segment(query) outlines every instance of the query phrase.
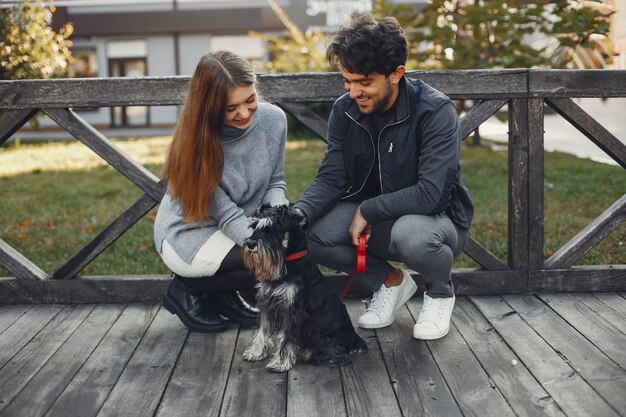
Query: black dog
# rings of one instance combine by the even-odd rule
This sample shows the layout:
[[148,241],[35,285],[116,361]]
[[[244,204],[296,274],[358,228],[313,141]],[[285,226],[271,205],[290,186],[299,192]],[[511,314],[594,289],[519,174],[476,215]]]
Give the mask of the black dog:
[[255,361],[265,359],[273,349],[274,353],[267,367],[270,371],[285,372],[294,366],[297,360],[309,361],[315,364],[330,363],[342,365],[351,353],[368,351],[365,342],[357,335],[351,322],[345,306],[333,292],[317,267],[306,255],[305,220],[287,206],[272,207],[264,206],[256,212],[251,224],[253,235],[243,244],[242,253],[246,266],[254,272],[257,283],[257,306],[259,310],[257,325],[243,354],[244,360]]

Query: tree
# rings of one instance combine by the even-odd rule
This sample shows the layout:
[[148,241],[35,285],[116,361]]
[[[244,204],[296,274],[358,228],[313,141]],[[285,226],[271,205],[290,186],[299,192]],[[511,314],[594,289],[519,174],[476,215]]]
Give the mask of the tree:
[[296,26],[282,8],[277,4],[275,0],[267,0],[271,8],[285,26],[287,30],[287,37],[273,36],[257,34],[268,42],[268,51],[270,55],[270,59],[266,65],[267,69],[271,72],[275,73],[298,72],[326,72],[332,70],[326,58],[324,47],[326,36],[318,29],[310,30],[304,33]]
[[527,43],[526,39],[544,25],[543,8],[536,4],[522,1],[488,0],[472,2],[461,0],[434,0],[427,4],[414,23],[415,31],[412,37],[412,53],[418,60],[422,68],[443,68],[448,69],[529,67],[543,64],[547,61],[541,56],[542,48],[538,49]]
[[19,79],[50,78],[61,76],[66,72],[68,64],[72,60],[70,49],[72,42],[68,39],[73,30],[72,24],[65,24],[57,33],[49,26],[55,9],[52,5],[48,5],[49,1],[35,0],[33,4],[28,0],[24,0],[23,4],[15,7],[0,10],[0,79],[9,80]]
[[599,37],[606,37],[609,26],[608,18],[612,12],[599,8],[600,0],[585,1],[581,0],[536,0],[532,1],[512,0],[433,0],[428,3],[410,26],[416,29],[411,32],[411,52],[417,59],[420,68],[470,69],[491,68],[528,68],[536,66],[550,66],[554,68],[567,68],[576,56],[570,51],[582,48],[592,48]]
[[[587,51],[595,51],[593,40],[605,36],[608,31],[608,18],[611,13],[594,6],[601,1],[563,0],[536,0],[532,1],[514,0],[431,0],[413,22],[406,24],[414,29],[409,31],[411,55],[417,60],[417,68],[439,69],[527,68],[539,66],[550,66],[554,68],[570,68],[573,61],[580,62]],[[477,129],[472,140],[472,145],[480,145],[480,137]],[[466,101],[460,101],[457,106],[460,113],[464,110]]]
[[613,57],[616,53],[613,49],[613,44],[608,36],[610,28],[608,17],[615,12],[612,7],[599,0],[587,1],[558,0],[552,5],[554,18],[550,30],[554,35],[547,47],[550,52],[550,66],[554,68],[604,68],[612,62]]

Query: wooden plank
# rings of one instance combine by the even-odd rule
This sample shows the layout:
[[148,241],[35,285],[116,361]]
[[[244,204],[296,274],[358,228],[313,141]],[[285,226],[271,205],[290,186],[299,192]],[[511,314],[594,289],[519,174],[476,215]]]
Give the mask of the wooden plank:
[[30,109],[6,110],[0,119],[0,145],[7,141],[12,135],[28,121],[38,112],[38,109]]
[[583,303],[590,308],[597,314],[619,329],[624,334],[626,334],[626,300],[615,293],[583,293],[581,294],[571,294],[574,298]]
[[272,74],[260,75],[258,78],[258,87],[260,95],[267,101],[284,103],[293,102],[309,102],[334,101],[345,92],[342,79],[339,73],[330,73],[309,73],[287,74]]
[[598,266],[575,266],[569,269],[533,271],[529,272],[529,292],[537,293],[540,292],[583,292],[606,291],[626,291],[626,265],[602,265]]
[[529,243],[528,228],[528,207],[529,195],[528,184],[529,174],[528,157],[529,147],[528,114],[528,99],[512,99],[508,106],[509,112],[509,173],[508,180],[509,184],[508,201],[508,264],[512,269],[524,271],[528,269],[528,247]]
[[17,278],[23,280],[47,280],[47,274],[8,244],[4,240],[0,239],[0,265]]
[[127,305],[119,317],[85,363],[49,410],[45,417],[65,417],[73,415],[84,417],[96,416],[146,331],[158,311],[158,305],[138,305]]
[[544,254],[544,104],[543,99],[528,99],[528,106],[528,226],[528,265],[529,269],[542,269]]
[[[392,385],[404,416],[439,416],[454,417],[463,415],[444,379],[435,360],[424,342],[416,340],[412,336],[414,321],[407,308],[403,307],[398,312],[392,325],[383,329],[377,329],[376,333]],[[417,311],[421,308],[421,299],[414,299],[409,302],[414,303]]]
[[474,107],[460,120],[461,138],[464,139],[472,132],[476,130],[480,125],[492,116],[503,106],[508,102],[508,99],[496,99],[494,100],[484,100]]
[[37,336],[32,339],[6,364],[0,370],[0,412],[2,412],[22,389],[78,327],[93,309],[94,305],[82,305],[80,306],[67,306],[53,318]]
[[340,368],[336,366],[317,366],[307,363],[299,363],[290,370],[288,376],[287,399],[287,417],[342,417],[346,416],[346,407],[341,379]]
[[252,332],[250,329],[241,329],[238,337],[228,382],[224,395],[219,416],[237,417],[246,416],[273,416],[280,417],[286,415],[287,392],[287,373],[270,373],[265,367],[268,360],[249,362],[243,360],[243,352]]
[[278,105],[307,127],[323,141],[327,142],[328,125],[327,121],[305,105],[301,103],[275,103]]
[[23,281],[5,277],[0,278],[0,304],[33,303],[78,303],[135,302],[156,302],[160,301],[171,280],[169,275],[157,275],[147,276],[139,275],[121,276],[84,276],[71,280]]
[[[508,270],[498,271],[500,270],[490,271],[471,268],[459,268],[452,271],[452,279],[455,285],[455,293],[459,295],[477,294],[528,293],[526,277],[521,277],[519,271]],[[324,273],[324,275],[335,292],[340,295],[347,282],[349,276],[339,273]],[[347,298],[361,298],[371,296],[371,291],[356,282],[351,288]],[[425,289],[424,278],[412,270],[411,274],[418,287],[418,293],[422,293]]]
[[506,271],[463,270],[453,272],[452,276],[455,287],[455,293],[459,295],[482,294],[523,293],[528,293],[526,274],[524,272],[512,270]]
[[623,369],[626,369],[626,336],[614,325],[598,314],[588,306],[576,299],[573,295],[567,294],[539,294],[539,298],[546,303],[560,316],[605,354],[609,358]]
[[609,416],[619,415],[572,367],[565,359],[556,352],[503,300],[499,297],[472,296],[471,300],[515,353],[568,417]]
[[[379,416],[391,417],[403,415],[392,387],[392,382],[384,364],[380,348],[377,342],[374,331],[357,328],[357,333],[361,336],[368,346],[368,354],[353,354],[350,362],[341,368],[341,375],[346,403],[347,415],[352,416],[374,417]],[[364,313],[364,305],[356,300],[345,303],[353,323],[357,323],[358,317]]]
[[98,417],[114,417],[153,416],[155,412],[184,342],[188,333],[187,329],[176,316],[161,308],[151,324],[99,412]]
[[[172,278],[167,275],[135,275],[121,276],[80,276],[70,280],[24,281],[9,277],[0,277],[0,304],[35,303],[95,303],[160,302]],[[472,269],[456,269],[452,274],[456,293],[460,295],[477,294],[528,293],[526,280],[521,278],[518,271],[487,271]],[[341,292],[349,279],[347,275],[339,273],[324,273],[326,279],[337,294]],[[616,271],[615,267],[606,267],[594,273],[601,281],[616,287],[622,280],[611,283]],[[365,297],[371,295],[371,292],[358,284],[352,286],[349,297]],[[414,278],[422,292],[425,289],[422,276],[414,274]],[[220,288],[241,289],[242,281],[238,280],[231,288],[225,286]],[[581,279],[581,286],[585,286],[585,281]]]
[[315,365],[308,363],[297,363],[297,365],[289,371],[287,379],[287,408],[286,413],[287,417],[298,417],[302,416],[313,417],[342,417],[346,415],[346,407],[341,378],[340,368],[336,366]]
[[32,306],[31,305],[20,305],[16,305],[0,306],[0,336],[8,328],[17,320],[27,312]]
[[626,144],[623,143],[603,126],[569,98],[551,98],[546,98],[546,102],[558,113],[575,127],[621,166],[626,169]]
[[[118,276],[81,276],[71,280],[25,281],[9,277],[0,277],[0,304],[37,303],[95,303],[160,302],[171,280],[169,275],[122,275]],[[473,269],[457,269],[453,271],[452,277],[455,284],[455,291],[458,295],[495,294],[516,294],[532,292],[593,291],[626,291],[626,265],[601,265],[599,266],[575,266],[569,269],[555,270],[529,271],[529,285],[525,274],[521,276],[519,271],[489,271]],[[341,293],[348,279],[347,274],[325,273],[325,277],[336,293]],[[370,296],[372,292],[357,284],[352,286],[349,297],[354,298]],[[420,291],[424,290],[423,277],[413,274]],[[242,289],[236,286],[231,289]]]
[[483,246],[477,242],[474,238],[470,238],[464,250],[464,252],[480,265],[484,269],[492,271],[497,271],[510,270],[510,268],[498,258]]
[[[515,413],[507,403],[499,389],[488,376],[453,323],[451,323],[448,335],[441,339],[426,342],[442,373],[456,401],[464,415],[481,416],[487,415],[508,416],[515,416]],[[409,309],[414,317],[418,318],[421,306],[412,300],[408,304]]]
[[239,328],[233,326],[225,332],[215,334],[197,333],[190,333],[184,346],[160,404],[156,417],[163,417],[169,416],[173,417],[184,416],[188,417],[215,416],[219,415],[220,407],[228,379]]
[[[81,276],[71,280],[24,281],[9,277],[0,277],[0,304],[35,303],[49,303],[160,302],[171,280],[169,275],[122,275],[118,276]],[[488,271],[472,269],[457,269],[453,271],[452,277],[455,284],[455,292],[459,295],[516,294],[532,292],[593,291],[626,291],[626,265],[602,265],[596,266],[573,267],[569,269],[533,271],[529,272],[529,288],[525,276],[518,271]],[[325,277],[336,293],[340,293],[349,279],[346,274],[324,273]],[[372,292],[355,283],[348,296],[354,298],[370,296]],[[424,290],[423,277],[413,274],[420,290]],[[241,289],[236,286],[231,289]]]
[[38,305],[33,306],[0,335],[0,368],[6,364],[36,335],[61,311],[62,305]]
[[601,397],[617,411],[626,409],[626,396],[623,395],[626,390],[626,372],[608,358],[596,347],[567,322],[534,296],[528,295],[526,296],[507,296],[503,297],[516,311],[555,351],[559,352],[581,377],[598,392]]
[[544,268],[549,269],[563,269],[568,268],[581,258],[613,231],[619,227],[626,219],[626,193],[569,241],[564,245],[548,259],[544,262]]
[[123,307],[119,305],[106,304],[97,306],[38,372],[25,386],[3,411],[4,415],[23,415],[33,417],[43,416],[69,383],[119,316]]
[[[491,69],[484,70],[409,71],[407,77],[421,79],[454,99],[529,97],[626,97],[626,70],[563,70]],[[114,77],[83,79],[29,80],[0,81],[0,108],[25,109],[48,107],[52,108],[142,105],[179,105],[183,103],[188,87],[190,76],[167,76],[163,77],[119,78]],[[259,90],[264,99],[271,102],[296,102],[333,101],[344,92],[341,77],[336,73],[300,73],[296,74],[259,74]]]
[[116,77],[81,79],[31,80],[0,81],[0,108],[12,108],[16,109],[31,108],[52,108],[116,106],[139,105],[155,105],[182,104],[188,88],[190,76],[170,76],[166,77],[152,77],[134,78]]
[[52,279],[68,279],[73,278],[85,267],[128,230],[156,205],[159,204],[151,196],[145,194],[134,203],[114,220],[104,229],[81,249],[69,260],[52,274]]
[[506,343],[501,338],[491,325],[465,297],[459,297],[456,301],[453,318],[454,324],[491,379],[518,416],[534,416],[545,415],[566,417],[553,399],[543,388]]
[[[0,81],[0,108],[22,109],[27,108],[69,108],[113,106],[162,105],[182,105],[188,89],[189,76],[167,76],[131,78],[115,77],[83,79],[29,80]],[[467,70],[411,71],[407,73],[408,77],[421,79],[454,99],[465,98],[489,99],[494,98],[525,97],[528,93],[528,69],[500,69],[498,70]],[[258,87],[260,95],[269,102],[302,102],[333,101],[344,92],[342,79],[338,73],[262,74],[258,76]]]
[[73,136],[91,149],[103,159],[146,193],[156,202],[160,202],[165,192],[165,187],[156,176],[142,165],[134,161],[105,136],[74,112],[70,109],[41,109],[61,127]]
[[530,95],[536,97],[626,97],[626,72],[622,70],[591,70],[587,69],[583,70],[539,70],[529,69],[528,87]]

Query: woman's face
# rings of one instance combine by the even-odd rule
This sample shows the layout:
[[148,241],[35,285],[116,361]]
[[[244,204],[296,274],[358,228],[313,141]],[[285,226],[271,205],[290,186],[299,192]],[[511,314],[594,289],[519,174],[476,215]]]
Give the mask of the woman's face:
[[224,123],[225,125],[239,129],[244,129],[248,127],[252,124],[254,114],[258,108],[257,93],[254,84],[236,86],[230,90],[227,100]]

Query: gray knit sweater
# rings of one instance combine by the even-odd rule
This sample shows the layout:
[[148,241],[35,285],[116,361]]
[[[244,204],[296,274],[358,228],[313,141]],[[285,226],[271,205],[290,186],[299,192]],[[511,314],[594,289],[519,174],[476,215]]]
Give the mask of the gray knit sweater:
[[250,217],[261,204],[279,205],[288,203],[284,178],[284,158],[287,130],[286,117],[283,111],[277,107],[268,103],[260,103],[251,126],[243,130],[224,126],[219,136],[224,153],[224,166],[221,181],[209,203],[210,219],[206,222],[187,224],[182,216],[182,209],[178,199],[174,199],[167,193],[162,200],[155,220],[154,235],[157,251],[162,254],[162,243],[165,238],[184,262],[190,263],[202,245],[219,229],[240,246],[252,232],[249,226]]

